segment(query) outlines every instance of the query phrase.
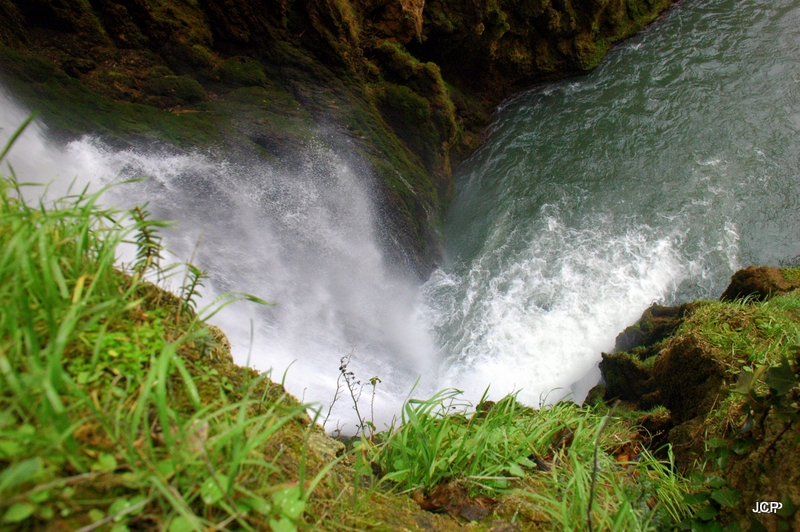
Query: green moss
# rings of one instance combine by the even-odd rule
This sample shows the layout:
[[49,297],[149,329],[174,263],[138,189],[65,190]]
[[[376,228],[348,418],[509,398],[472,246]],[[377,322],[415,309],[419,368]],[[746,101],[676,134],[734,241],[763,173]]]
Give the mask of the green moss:
[[613,42],[630,36],[654,20],[666,9],[671,5],[672,0],[654,0],[650,2],[645,1],[611,0],[607,5],[604,18],[607,24],[612,28],[608,38]]
[[228,85],[236,87],[259,86],[266,86],[268,83],[267,78],[260,64],[256,61],[247,57],[237,56],[226,60],[217,67],[216,72],[222,82]]
[[381,59],[384,64],[394,75],[398,76],[403,80],[407,81],[414,77],[417,71],[422,68],[422,63],[411,54],[400,44],[387,40],[383,40],[378,43],[375,50],[381,54]]
[[218,139],[219,129],[210,113],[190,113],[178,115],[145,105],[121,102],[91,92],[77,80],[67,76],[51,62],[38,57],[13,51],[7,48],[0,48],[0,66],[4,75],[3,82],[33,110],[39,111],[54,132],[71,135],[98,132],[115,137],[154,137],[183,146],[204,146]]
[[605,56],[610,48],[610,41],[603,38],[599,38],[595,35],[591,33],[584,33],[575,37],[573,42],[576,58],[581,69],[587,71],[596,67]]
[[201,85],[194,79],[188,76],[185,75],[181,76],[169,76],[152,78],[146,81],[142,88],[143,93],[146,97],[147,102],[162,108],[197,104],[207,99],[207,96]]
[[396,116],[396,121],[401,121],[411,126],[419,126],[419,122],[426,122],[431,116],[431,110],[429,102],[409,88],[404,86],[388,83],[383,87],[384,91],[380,96],[380,100],[383,107]]
[[608,401],[617,398],[626,401],[638,401],[644,396],[652,392],[654,388],[651,378],[651,368],[645,366],[638,356],[624,352],[612,354],[603,354],[600,366],[605,382],[605,396]]

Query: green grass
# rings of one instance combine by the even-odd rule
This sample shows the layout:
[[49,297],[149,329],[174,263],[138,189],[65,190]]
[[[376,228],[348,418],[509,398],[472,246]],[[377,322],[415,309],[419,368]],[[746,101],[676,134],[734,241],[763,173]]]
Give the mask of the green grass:
[[[671,461],[659,461],[645,449],[638,448],[636,427],[622,419],[613,420],[609,429],[601,434],[604,416],[592,408],[583,409],[572,403],[562,403],[536,410],[522,406],[512,394],[495,403],[483,402],[475,413],[467,414],[459,392],[452,390],[439,393],[428,401],[411,400],[405,406],[401,425],[376,450],[373,459],[386,473],[384,479],[393,482],[399,491],[424,490],[427,494],[443,483],[462,483],[471,493],[513,497],[534,521],[541,520],[552,530],[577,530],[586,527],[594,465],[595,442],[599,446],[596,487],[593,503],[592,520],[596,530],[645,530],[669,528],[690,513],[682,501],[689,484],[673,473]],[[636,452],[636,456],[623,456],[623,450]],[[537,461],[546,463],[544,469]]]
[[[212,527],[250,529],[296,530],[308,499],[327,466],[304,452],[309,431],[304,407],[263,376],[233,365],[228,353],[220,352],[219,341],[196,317],[189,304],[142,279],[149,270],[165,276],[159,265],[158,224],[139,215],[98,206],[99,194],[80,192],[48,204],[24,202],[20,184],[13,175],[0,177],[0,377],[0,514],[4,526],[19,529],[43,528],[92,530],[100,525],[117,532],[131,529],[202,530]],[[120,271],[116,264],[118,246],[128,240],[138,245],[138,260],[133,270]],[[291,469],[277,464],[291,450],[294,462]]]
[[737,374],[742,367],[754,364],[777,363],[782,355],[791,358],[789,348],[797,342],[800,334],[800,296],[793,292],[775,297],[763,302],[736,301],[732,302],[710,301],[701,304],[681,327],[677,334],[695,333],[707,340],[719,351],[720,358],[728,363]]
[[[777,366],[783,358],[796,360],[796,345],[800,342],[800,293],[793,291],[758,303],[746,299],[731,302],[715,301],[703,301],[676,332],[674,336],[695,335],[709,344],[714,354],[714,359],[726,368],[728,384],[723,391],[732,388],[741,373],[757,371],[760,366]],[[704,435],[708,438],[732,438],[744,420],[742,408],[745,403],[745,396],[737,393],[725,393],[718,398],[718,404],[708,415],[704,422]],[[762,393],[769,389],[763,381],[757,380],[754,390]]]
[[[765,300],[709,301],[697,302],[676,331],[661,344],[661,353],[653,358],[657,366],[659,356],[669,356],[682,345],[697,346],[704,364],[716,366],[722,378],[719,389],[710,389],[704,400],[707,406],[694,419],[686,420],[669,431],[669,439],[677,449],[679,467],[692,479],[691,494],[684,500],[692,506],[692,514],[680,524],[683,530],[737,530],[741,527],[767,526],[779,530],[789,530],[797,506],[787,494],[798,469],[797,450],[800,439],[797,432],[800,421],[798,406],[798,371],[800,360],[800,292],[796,290]],[[751,509],[755,503],[770,496],[781,499],[788,509],[781,516],[754,516]],[[680,393],[693,394],[702,385],[692,373],[698,367],[676,368],[670,369],[688,384]]]

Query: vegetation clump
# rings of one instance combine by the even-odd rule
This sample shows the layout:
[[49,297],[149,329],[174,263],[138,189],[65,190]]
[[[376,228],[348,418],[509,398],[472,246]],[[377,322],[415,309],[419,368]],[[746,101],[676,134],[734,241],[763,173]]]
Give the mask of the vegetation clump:
[[[628,409],[666,407],[666,415],[657,429],[675,451],[676,465],[695,485],[685,501],[694,507],[694,515],[683,523],[687,530],[788,530],[800,527],[800,494],[795,487],[800,476],[800,389],[800,293],[793,289],[795,270],[751,267],[736,273],[720,301],[692,302],[690,313],[677,308],[659,311],[662,315],[673,314],[679,320],[668,325],[672,331],[649,345],[625,344],[628,350],[602,356],[606,399],[623,398]],[[772,501],[782,506],[778,512],[756,513],[752,511],[760,501]],[[654,313],[650,310],[641,319],[645,330]],[[639,334],[643,343],[649,336]]]

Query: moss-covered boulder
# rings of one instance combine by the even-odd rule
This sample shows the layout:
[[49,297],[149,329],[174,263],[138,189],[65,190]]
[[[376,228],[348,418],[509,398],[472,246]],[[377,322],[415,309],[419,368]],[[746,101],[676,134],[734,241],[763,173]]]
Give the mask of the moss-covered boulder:
[[[730,283],[719,299],[731,301],[748,297],[755,301],[762,301],[800,287],[800,282],[791,275],[792,270],[783,270],[779,268],[766,266],[757,267],[751,266],[738,271],[732,277]],[[789,271],[789,278],[787,278],[785,271]]]
[[[682,358],[681,350],[685,347],[694,352],[689,346],[670,346],[665,343],[680,326],[686,317],[691,314],[695,304],[690,303],[677,306],[665,306],[654,304],[646,310],[635,324],[628,327],[616,337],[615,352],[611,354],[603,353],[600,367],[605,383],[605,397],[610,400],[616,398],[633,403],[646,409],[658,405],[667,406],[668,397],[673,397],[673,392],[667,393],[662,389],[666,382],[663,375],[668,374],[674,361]],[[663,353],[670,355],[653,358]]]
[[665,306],[654,304],[645,311],[640,319],[633,325],[628,327],[615,338],[615,352],[624,351],[639,350],[641,359],[653,354],[650,350],[643,354],[642,351],[652,347],[667,338],[679,327],[687,313],[691,312],[693,304],[685,304],[678,306]]
[[235,56],[224,61],[216,68],[216,72],[221,82],[234,87],[239,86],[243,87],[258,86],[264,86],[268,84],[267,78],[261,65],[259,62],[244,56]]
[[654,390],[646,399],[650,406],[662,405],[669,409],[675,423],[679,424],[699,416],[703,416],[709,412],[723,383],[724,368],[721,362],[716,358],[711,345],[703,337],[692,335],[681,335],[671,340],[656,358],[653,367],[652,376],[655,382]]
[[653,392],[652,385],[652,367],[648,367],[637,356],[624,352],[611,354],[603,353],[600,368],[605,386],[604,393],[606,399],[610,401],[616,399],[635,403],[638,409],[638,403],[644,396]]
[[184,105],[191,105],[199,103],[207,99],[206,94],[202,87],[195,79],[185,76],[174,76],[154,77],[146,81],[142,88],[142,92],[145,96],[145,102],[158,107],[166,108]]
[[604,354],[600,365],[605,384],[605,396],[607,400],[618,399],[630,402],[637,408],[647,410],[657,406],[664,406],[670,410],[676,425],[708,412],[723,382],[723,368],[708,345],[700,338],[690,335],[674,337],[661,345],[658,355],[644,362],[635,354],[624,352],[613,354]]

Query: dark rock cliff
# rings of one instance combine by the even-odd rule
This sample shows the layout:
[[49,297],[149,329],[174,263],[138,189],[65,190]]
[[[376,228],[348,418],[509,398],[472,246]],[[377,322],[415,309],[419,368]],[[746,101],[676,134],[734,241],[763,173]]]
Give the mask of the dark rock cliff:
[[640,29],[668,6],[671,0],[467,0],[460,2],[399,0],[0,0],[0,73],[5,84],[43,114],[54,130],[72,134],[96,130],[124,139],[153,136],[176,143],[242,142],[268,159],[290,161],[294,150],[315,137],[345,147],[370,166],[381,194],[386,239],[399,257],[404,254],[422,276],[438,258],[440,222],[453,192],[452,165],[474,150],[495,106],[510,94],[535,82],[593,69],[612,43]]

